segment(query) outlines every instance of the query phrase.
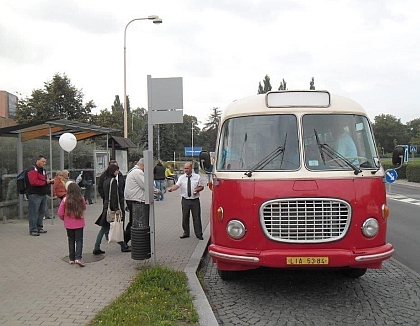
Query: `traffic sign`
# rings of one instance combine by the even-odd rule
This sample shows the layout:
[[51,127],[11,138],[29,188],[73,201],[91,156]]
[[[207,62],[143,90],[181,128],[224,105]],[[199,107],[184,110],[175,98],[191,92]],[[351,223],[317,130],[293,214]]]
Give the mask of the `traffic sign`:
[[184,147],[185,155],[186,156],[198,156],[201,151],[202,151],[202,147],[193,147],[195,148],[189,147]]
[[398,177],[397,171],[393,169],[388,169],[390,170],[386,170],[385,177],[386,182],[389,183],[393,183]]
[[417,145],[409,145],[410,153],[417,153]]

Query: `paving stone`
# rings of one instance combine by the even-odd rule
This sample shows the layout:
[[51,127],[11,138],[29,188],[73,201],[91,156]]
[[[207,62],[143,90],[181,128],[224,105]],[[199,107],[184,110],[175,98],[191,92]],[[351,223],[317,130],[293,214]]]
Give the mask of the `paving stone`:
[[204,287],[210,303],[214,310],[216,318],[221,325],[227,325],[239,321],[251,325],[268,324],[275,320],[281,325],[357,325],[414,324],[420,320],[419,300],[420,276],[403,266],[394,259],[386,261],[381,270],[370,270],[362,278],[355,280],[347,279],[332,271],[323,271],[262,269],[244,272],[234,280],[227,282],[221,280],[217,273],[216,267],[208,257],[204,257],[201,272],[204,276]]
[[[78,325],[85,325],[101,310],[123,293],[140,269],[152,265],[151,260],[139,261],[131,259],[130,253],[122,253],[118,244],[109,244],[103,239],[101,247],[106,253],[101,261],[87,262],[84,268],[68,264],[68,248],[66,231],[61,220],[57,218],[53,220],[44,220],[44,228],[49,232],[38,237],[28,236],[28,220],[7,220],[5,224],[0,224],[0,261],[5,262],[0,264],[0,326],[17,325],[48,325],[55,319],[55,326]],[[181,203],[179,191],[172,193],[167,193],[163,201],[155,203],[156,236],[156,261],[158,265],[166,266],[183,272],[199,241],[194,237],[184,240],[178,238],[182,234],[181,219]],[[91,256],[99,227],[93,223],[102,211],[102,200],[95,204],[87,206],[83,253],[87,257]],[[202,192],[202,215],[203,229],[208,225],[211,194],[208,189]]]

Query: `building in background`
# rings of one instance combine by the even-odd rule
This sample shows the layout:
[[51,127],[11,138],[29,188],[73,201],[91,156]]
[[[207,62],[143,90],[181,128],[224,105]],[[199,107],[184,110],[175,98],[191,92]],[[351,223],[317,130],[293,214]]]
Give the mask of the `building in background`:
[[9,126],[16,125],[16,122],[14,120],[15,115],[18,101],[18,97],[16,95],[9,93],[6,91],[0,90],[0,128]]

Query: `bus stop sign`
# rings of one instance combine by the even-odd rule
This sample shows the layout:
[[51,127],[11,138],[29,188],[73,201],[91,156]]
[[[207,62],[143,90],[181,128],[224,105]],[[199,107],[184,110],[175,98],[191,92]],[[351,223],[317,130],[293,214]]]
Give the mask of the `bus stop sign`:
[[387,170],[385,174],[385,178],[387,183],[392,183],[398,178],[398,174],[397,174],[396,170],[392,169],[388,169],[390,170]]

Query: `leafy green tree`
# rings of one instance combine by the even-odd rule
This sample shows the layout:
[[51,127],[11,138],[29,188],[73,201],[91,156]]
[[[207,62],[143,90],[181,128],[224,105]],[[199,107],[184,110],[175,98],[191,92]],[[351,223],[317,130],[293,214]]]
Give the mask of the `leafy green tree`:
[[15,119],[18,124],[33,122],[44,122],[56,118],[80,121],[81,122],[89,122],[92,109],[96,107],[92,100],[83,105],[83,93],[74,86],[65,74],[61,75],[57,73],[54,75],[52,80],[44,83],[44,88],[33,90],[32,95],[19,101],[17,106]]
[[374,121],[373,126],[376,142],[381,144],[385,152],[392,152],[396,144],[406,144],[408,141],[408,137],[406,132],[406,128],[401,122],[401,120],[392,115],[386,114],[388,115],[382,114],[375,117]]
[[419,118],[412,120],[406,124],[407,128],[407,132],[409,139],[410,144],[416,145],[420,146],[420,118]]
[[220,120],[221,115],[221,111],[219,107],[214,107],[211,112],[211,113],[208,117],[206,122],[201,132],[199,133],[198,138],[203,148],[204,149],[210,151],[215,151],[216,146],[217,136]]
[[267,75],[266,74],[263,81],[264,87],[262,87],[261,82],[259,82],[258,93],[259,94],[264,94],[270,91],[271,91],[272,87],[270,81],[270,77]]
[[283,78],[282,82],[281,82],[279,87],[278,90],[287,90],[286,83],[284,79]]
[[310,90],[315,90],[314,79],[314,78],[313,76],[310,82]]
[[122,112],[118,112],[114,114],[110,111],[107,109],[102,109],[98,114],[92,117],[92,123],[96,125],[103,126],[101,127],[114,128],[120,130],[120,132],[114,135],[119,136],[123,136],[122,119]]
[[[119,95],[115,95],[115,97],[113,105],[111,106],[111,110],[113,114],[117,113],[118,112],[123,112],[124,110],[123,104],[120,102]],[[127,102],[128,100],[128,95],[127,97]]]
[[129,138],[143,150],[147,147],[147,111],[143,108],[135,108],[129,115],[129,120],[128,118],[130,124],[129,129]]

